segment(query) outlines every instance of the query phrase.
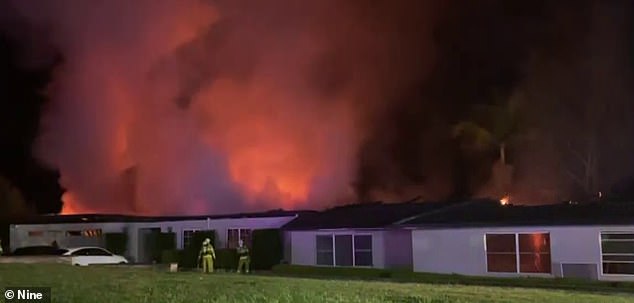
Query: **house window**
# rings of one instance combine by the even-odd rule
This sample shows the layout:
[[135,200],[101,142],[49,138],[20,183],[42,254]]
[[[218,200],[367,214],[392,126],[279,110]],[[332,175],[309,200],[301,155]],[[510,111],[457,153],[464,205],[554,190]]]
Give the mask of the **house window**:
[[344,234],[342,235],[316,235],[316,264],[328,266],[372,266],[372,235],[358,235]]
[[335,266],[353,266],[353,258],[352,235],[335,235]]
[[28,234],[29,237],[36,237],[43,236],[43,231],[29,231]]
[[102,234],[102,230],[100,229],[89,229],[87,230],[83,230],[82,232],[82,236],[87,237],[100,237]]
[[548,233],[532,233],[528,234],[486,234],[486,250],[487,272],[513,273],[551,273],[550,240]]
[[194,233],[198,232],[200,230],[196,229],[186,229],[188,230],[183,230],[183,248],[188,248],[192,240]]
[[354,235],[354,256],[355,266],[372,266],[372,235]]
[[333,246],[333,239],[331,234],[326,236],[322,235],[316,235],[316,264],[321,265],[334,266],[334,260],[333,255],[334,251]]
[[550,242],[550,238],[548,233],[534,233],[530,234],[518,234],[519,252],[520,272],[525,273],[551,273]]
[[239,245],[239,240],[243,240],[243,241],[246,246],[250,246],[251,242],[251,230],[249,229],[228,229],[227,238],[227,248],[237,248]]
[[515,234],[486,234],[486,247],[487,269],[488,272],[517,272],[516,247]]
[[603,274],[634,275],[634,233],[601,233],[602,270]]

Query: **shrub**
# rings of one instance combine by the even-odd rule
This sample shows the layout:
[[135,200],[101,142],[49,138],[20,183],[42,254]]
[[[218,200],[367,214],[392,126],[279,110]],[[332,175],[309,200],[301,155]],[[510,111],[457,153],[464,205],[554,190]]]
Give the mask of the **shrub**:
[[106,249],[117,255],[125,255],[127,248],[127,233],[105,233],[105,241]]
[[[194,268],[198,267],[198,255],[201,248],[203,242],[205,238],[210,238],[211,242],[215,243],[215,230],[208,230],[206,231],[202,231],[194,232],[188,244],[184,249],[179,267],[188,268]],[[214,244],[214,248],[216,247]]]
[[162,233],[158,234],[158,237],[156,245],[156,250],[160,252],[161,256],[163,251],[171,250],[175,250],[176,248],[176,234],[172,232],[168,232],[170,233]]
[[253,269],[260,270],[270,270],[275,265],[280,264],[280,262],[283,258],[283,245],[281,235],[279,229],[262,229],[253,231],[252,239],[251,258],[251,265]]
[[169,233],[153,232],[148,236],[146,244],[151,256],[151,260],[158,263],[161,262],[162,255],[163,251],[168,250],[172,250],[176,248],[176,237],[175,233]]
[[228,271],[234,271],[237,269],[238,261],[237,249],[217,249],[216,252],[216,259],[214,263],[214,267],[218,269],[222,269]]
[[183,250],[172,249],[170,250],[164,250],[162,253],[161,259],[161,263],[167,264],[170,263],[181,263],[182,256]]

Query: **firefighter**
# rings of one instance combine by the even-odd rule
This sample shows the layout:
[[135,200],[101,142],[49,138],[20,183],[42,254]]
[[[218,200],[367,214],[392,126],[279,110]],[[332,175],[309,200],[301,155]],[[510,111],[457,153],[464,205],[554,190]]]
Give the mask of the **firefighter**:
[[205,273],[209,273],[214,271],[214,259],[216,258],[214,249],[209,238],[206,238],[204,241],[199,254],[198,260],[200,261],[202,257],[203,268],[203,272]]
[[245,273],[249,273],[249,269],[250,261],[249,251],[248,247],[245,246],[243,240],[239,240],[239,246],[237,249],[237,253],[239,257],[238,267],[237,272],[239,273],[243,272],[242,271],[243,266],[245,270]]

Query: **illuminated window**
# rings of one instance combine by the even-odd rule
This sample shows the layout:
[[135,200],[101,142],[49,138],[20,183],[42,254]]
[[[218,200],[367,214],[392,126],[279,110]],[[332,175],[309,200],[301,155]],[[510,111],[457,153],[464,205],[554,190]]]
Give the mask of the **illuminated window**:
[[634,233],[601,233],[602,270],[603,274],[634,275]]
[[516,245],[516,241],[515,234],[486,234],[486,247],[487,269],[488,272],[517,272]]
[[535,233],[531,234],[518,234],[519,252],[520,272],[525,273],[551,273],[550,242],[549,234],[545,233]]
[[372,235],[359,235],[341,234],[339,235],[316,235],[316,264],[327,266],[372,266]]
[[29,237],[36,237],[43,236],[43,231],[29,231],[28,233]]
[[485,236],[486,240],[486,250],[487,272],[513,273],[551,273],[550,240],[548,233],[533,233],[523,234],[488,234]]
[[85,237],[100,237],[102,234],[102,230],[100,229],[87,229],[89,230],[84,230],[81,235]]
[[228,229],[227,238],[227,248],[237,248],[239,244],[239,239],[243,240],[244,244],[244,245],[249,246],[251,245],[251,230],[249,229]]

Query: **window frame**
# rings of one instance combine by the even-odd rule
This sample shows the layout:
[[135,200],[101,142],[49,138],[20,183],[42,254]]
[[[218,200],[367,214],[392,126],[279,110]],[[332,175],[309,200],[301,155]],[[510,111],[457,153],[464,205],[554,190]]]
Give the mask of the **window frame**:
[[[603,242],[602,235],[609,235],[634,234],[634,231],[601,231],[598,233],[600,260],[599,259],[600,267],[600,275],[603,275],[613,277],[630,277],[634,276],[634,271],[632,274],[614,273],[608,273],[604,272],[604,256],[607,255],[634,256],[634,251],[631,253],[624,253],[610,254],[612,253],[604,254],[603,251]],[[630,264],[634,263],[634,261],[622,261],[616,262],[606,262],[609,263],[623,263]],[[634,242],[634,236],[632,240],[618,241],[612,241],[615,242]]]
[[[315,237],[315,265],[318,266],[330,267],[334,267],[336,266],[335,253],[335,241],[334,234],[316,234]],[[317,247],[317,237],[321,237],[320,236],[324,237],[328,237],[330,238],[331,246],[331,250],[319,250]],[[332,260],[332,264],[328,265],[329,264],[319,264],[318,261],[318,256],[320,252],[330,252]]]
[[[373,233],[325,233],[319,232],[314,234],[315,244],[315,266],[334,267],[349,267],[370,268],[374,267],[373,237]],[[351,244],[352,260],[352,266],[340,265],[336,265],[336,246],[335,237],[337,236],[351,236],[352,246]],[[333,265],[322,265],[318,264],[317,259],[318,252],[316,242],[317,244],[317,236],[330,236],[332,243],[332,255]],[[355,236],[369,236],[371,241],[370,249],[361,249],[357,250],[355,247]],[[358,251],[361,252],[370,252],[371,258],[371,265],[357,265],[355,253]]]
[[185,249],[187,246],[187,242],[191,241],[192,236],[185,237],[186,232],[191,232],[192,235],[197,232],[201,231],[203,229],[195,228],[185,228],[183,229],[182,230],[182,247],[180,248]]
[[[374,255],[373,248],[374,244],[373,235],[371,234],[361,233],[363,234],[353,234],[352,242],[353,264],[354,267],[361,267],[372,268],[374,265]],[[370,238],[370,248],[368,249],[357,249],[355,245],[355,240],[357,236],[369,236]],[[370,254],[370,265],[357,265],[356,258],[356,253],[359,252],[369,252]]]
[[[485,270],[487,274],[510,275],[529,275],[542,276],[546,275],[551,276],[553,275],[553,271],[552,266],[553,266],[552,257],[552,248],[551,233],[547,231],[536,231],[510,232],[485,232],[483,238],[484,250]],[[534,234],[548,234],[548,253],[550,261],[549,272],[525,272],[521,271],[521,256],[519,239],[520,235],[531,235]],[[515,240],[515,254],[516,270],[513,272],[501,272],[489,271],[487,240],[487,235],[513,235]],[[539,253],[542,254],[547,254],[545,253]]]
[[[238,247],[239,240],[243,239],[242,238],[242,231],[244,230],[248,231],[249,236],[248,239],[250,241],[245,241],[243,240],[246,246],[250,248],[251,246],[252,239],[252,235],[254,230],[253,228],[239,227],[229,227],[231,228],[227,228],[225,248],[232,249],[234,249]],[[230,241],[229,237],[232,230],[238,230],[238,242],[236,242],[236,246],[234,247],[230,247]]]
[[43,237],[44,235],[44,231],[40,230],[29,230],[28,233],[28,237]]

